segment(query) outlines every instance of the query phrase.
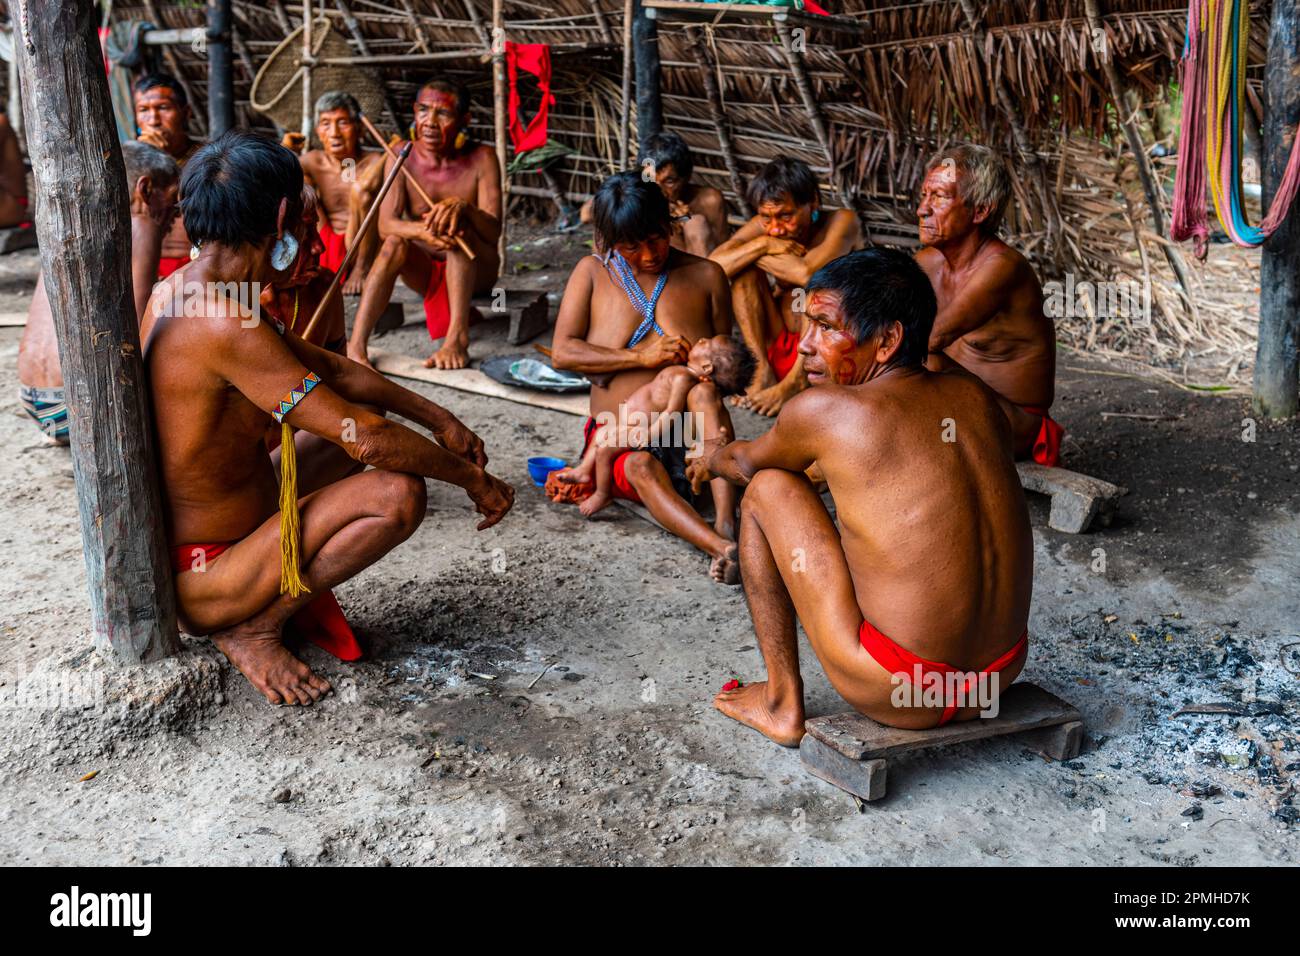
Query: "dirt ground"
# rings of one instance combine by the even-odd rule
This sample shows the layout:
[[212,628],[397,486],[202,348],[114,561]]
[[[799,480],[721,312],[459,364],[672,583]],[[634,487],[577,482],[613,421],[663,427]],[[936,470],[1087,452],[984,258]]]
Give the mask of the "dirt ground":
[[[1036,557],[1031,654],[1024,676],[1075,703],[1086,719],[1085,753],[1070,763],[1050,763],[1010,740],[968,744],[891,763],[888,798],[859,810],[852,798],[805,772],[797,757],[712,710],[711,694],[730,677],[763,677],[742,592],[712,584],[701,555],[621,508],[590,522],[544,498],[525,473],[530,454],[576,455],[580,422],[573,416],[406,381],[485,436],[494,471],[519,488],[516,510],[497,528],[476,534],[471,504],[457,489],[431,485],[428,518],[410,541],[336,593],[371,652],[354,666],[306,651],[338,692],[312,709],[271,708],[201,641],[191,641],[189,691],[141,720],[92,700],[82,712],[21,691],[65,671],[109,683],[87,649],[89,620],[69,454],[43,444],[16,401],[17,328],[0,335],[0,566],[0,860],[11,863],[411,864],[415,863],[1280,864],[1300,861],[1293,783],[1300,768],[1297,714],[1300,632],[1300,464],[1295,425],[1249,424],[1248,403],[1129,376],[1078,354],[1062,353],[1056,415],[1068,428],[1067,465],[1130,488],[1112,528],[1075,538],[1046,529],[1047,501],[1031,495]],[[557,290],[582,242],[537,235],[515,252],[527,280]],[[0,311],[25,308],[36,260],[23,253],[0,267]],[[843,709],[805,645],[809,716]],[[376,345],[423,356],[431,346],[418,324],[376,340]],[[504,348],[499,327],[486,327],[473,357]],[[754,435],[764,422],[740,412],[740,435]],[[1177,714],[1210,702],[1215,713]]]

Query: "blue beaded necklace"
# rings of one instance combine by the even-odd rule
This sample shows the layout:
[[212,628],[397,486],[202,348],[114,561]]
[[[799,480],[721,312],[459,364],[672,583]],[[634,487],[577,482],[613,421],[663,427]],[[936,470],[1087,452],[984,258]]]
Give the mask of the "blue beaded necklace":
[[644,318],[633,334],[626,347],[631,348],[636,346],[651,330],[660,336],[666,334],[656,321],[655,314],[658,300],[666,283],[667,273],[661,273],[652,292],[648,298],[637,281],[631,267],[617,251],[610,253],[606,263],[613,262],[615,274],[632,304]]

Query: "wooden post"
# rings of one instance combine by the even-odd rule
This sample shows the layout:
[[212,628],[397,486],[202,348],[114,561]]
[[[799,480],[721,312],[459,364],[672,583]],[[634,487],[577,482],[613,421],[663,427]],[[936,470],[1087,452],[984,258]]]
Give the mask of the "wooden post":
[[623,18],[622,45],[622,63],[619,146],[620,153],[615,172],[621,171],[626,168],[629,162],[629,152],[631,105],[634,65],[633,42],[633,24],[635,16],[635,0],[625,0]]
[[637,113],[638,155],[644,154],[648,139],[662,131],[663,121],[660,85],[661,81],[661,68],[658,44],[657,23],[651,10],[644,7],[640,0],[634,0],[633,35]]
[[70,443],[96,647],[110,659],[124,665],[159,660],[179,651],[172,577],[166,543],[148,395],[135,311],[130,263],[131,233],[125,172],[97,35],[96,6],[77,0],[24,0],[10,7],[16,19],[15,52],[19,60],[36,199],[35,218],[45,283],[54,322],[70,420]]
[[[1295,208],[1262,247],[1260,316],[1259,333],[1254,376],[1253,406],[1256,413],[1273,418],[1289,418],[1300,412],[1300,208]],[[1273,0],[1265,83],[1266,109],[1264,128],[1263,198],[1265,210],[1271,207],[1300,124],[1300,0]]]
[[493,0],[493,18],[491,50],[493,67],[494,123],[497,157],[500,168],[501,182],[501,204],[502,216],[498,250],[502,274],[506,274],[506,256],[507,248],[506,221],[508,217],[509,179],[506,171],[508,158],[507,145],[507,127],[508,89],[506,63],[506,39],[503,15],[503,0]]
[[734,153],[730,132],[730,125],[722,104],[720,91],[715,74],[713,61],[704,38],[698,26],[690,25],[685,27],[687,37],[692,47],[712,116],[716,133],[733,191],[737,198],[738,207],[747,218],[752,217],[753,213],[746,196],[744,185]]
[[[1110,50],[1101,8],[1102,0],[1085,0],[1084,6],[1089,23],[1092,48],[1102,65],[1116,118],[1124,133],[1134,160],[1147,201],[1155,233],[1167,239],[1165,219],[1163,209],[1163,193],[1141,138],[1138,121],[1141,110],[1140,105],[1128,111],[1126,92]],[[1195,317],[1196,311],[1191,282],[1180,250],[1172,243],[1160,243],[1165,257],[1184,293],[1189,312]]]
[[231,0],[207,0],[206,7],[207,26],[206,43],[208,66],[208,117],[209,135],[214,139],[234,126],[234,101],[232,47],[232,23]]
[[311,0],[303,0],[302,7],[303,20],[302,33],[301,73],[302,77],[302,119],[300,131],[307,141],[310,145],[314,124],[314,107],[312,85],[312,68],[313,58],[311,49],[312,43],[312,13]]

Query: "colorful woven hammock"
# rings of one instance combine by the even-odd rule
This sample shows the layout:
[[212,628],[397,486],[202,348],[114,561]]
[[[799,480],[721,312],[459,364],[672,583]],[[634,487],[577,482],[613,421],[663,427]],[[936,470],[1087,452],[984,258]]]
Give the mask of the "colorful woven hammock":
[[1249,37],[1249,0],[1191,0],[1183,59],[1181,130],[1170,236],[1177,242],[1193,238],[1197,257],[1204,257],[1209,234],[1204,197],[1207,177],[1218,218],[1227,236],[1238,245],[1252,247],[1260,245],[1282,224],[1300,186],[1300,136],[1293,142],[1288,162],[1270,209],[1257,228],[1246,221],[1241,184],[1242,124],[1245,107],[1246,62]]

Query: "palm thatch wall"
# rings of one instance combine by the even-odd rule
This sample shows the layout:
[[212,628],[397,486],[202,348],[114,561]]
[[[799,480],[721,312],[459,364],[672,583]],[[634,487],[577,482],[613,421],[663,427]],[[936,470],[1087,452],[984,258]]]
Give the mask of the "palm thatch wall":
[[[1093,348],[1135,352],[1166,363],[1217,348],[1230,358],[1249,349],[1254,331],[1241,306],[1253,297],[1221,296],[1223,277],[1204,284],[1201,267],[1192,268],[1194,308],[1169,274],[1118,118],[1137,117],[1147,141],[1176,141],[1165,120],[1185,31],[1187,0],[1098,0],[1105,37],[1093,34],[1084,0],[822,0],[835,14],[827,19],[779,7],[641,0],[658,22],[665,126],[682,134],[697,153],[697,179],[724,190],[735,218],[746,212],[737,188],[776,154],[798,155],[822,175],[827,205],[853,205],[875,241],[907,246],[915,243],[914,197],[925,158],[950,141],[973,140],[996,146],[1006,155],[1016,191],[1005,232],[1048,275],[1077,274],[1095,281],[1125,275],[1153,280],[1157,322],[1147,329],[1094,316],[1061,329],[1067,339]],[[573,151],[555,171],[562,186],[578,199],[635,158],[618,156],[623,0],[504,0],[508,39],[552,45],[555,103],[551,114],[550,137]],[[408,57],[403,61],[369,68],[403,125],[417,86],[434,72],[465,81],[475,96],[475,133],[492,140],[491,78],[484,56],[490,45],[491,0],[327,0],[314,6],[360,55]],[[303,14],[298,3],[234,0],[237,113],[244,125],[269,125],[246,104],[254,74]],[[113,6],[114,19],[147,19],[167,28],[203,24],[201,4],[127,0]],[[164,65],[180,74],[199,103],[206,99],[203,54],[178,46]],[[1258,93],[1267,40],[1268,1],[1252,4],[1250,79]],[[1102,55],[1112,56],[1129,91],[1121,113],[1110,100]],[[533,171],[512,177],[517,202],[548,194],[550,186]],[[1248,261],[1224,256],[1238,285],[1252,283]],[[1172,159],[1156,159],[1158,171],[1171,177]]]

